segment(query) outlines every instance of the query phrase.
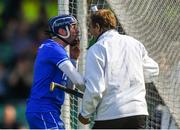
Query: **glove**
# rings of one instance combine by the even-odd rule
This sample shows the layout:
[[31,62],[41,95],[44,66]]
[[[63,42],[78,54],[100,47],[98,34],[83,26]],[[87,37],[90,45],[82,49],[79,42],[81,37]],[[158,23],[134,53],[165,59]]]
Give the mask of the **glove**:
[[81,123],[85,125],[90,123],[90,122],[89,118],[84,118],[80,113],[78,117],[78,118]]

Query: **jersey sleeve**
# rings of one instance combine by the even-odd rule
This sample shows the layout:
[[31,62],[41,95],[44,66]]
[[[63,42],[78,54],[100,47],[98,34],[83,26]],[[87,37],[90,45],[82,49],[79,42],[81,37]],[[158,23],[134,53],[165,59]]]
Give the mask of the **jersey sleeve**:
[[84,91],[85,87],[84,86],[84,81],[82,76],[78,73],[76,69],[73,65],[69,60],[68,60],[64,62],[58,66],[70,79],[76,86],[76,87],[82,91]]
[[67,60],[69,60],[69,58],[67,54],[67,53],[63,47],[55,46],[51,46],[49,47],[46,48],[47,55],[46,53],[49,62],[50,62],[58,66],[62,63]]

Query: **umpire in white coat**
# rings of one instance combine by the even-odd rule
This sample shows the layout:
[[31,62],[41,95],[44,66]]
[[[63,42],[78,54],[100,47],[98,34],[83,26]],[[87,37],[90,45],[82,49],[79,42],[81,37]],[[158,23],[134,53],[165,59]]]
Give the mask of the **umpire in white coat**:
[[147,52],[145,48],[142,43],[135,39],[129,36],[119,34],[115,29],[116,27],[116,19],[114,15],[110,10],[103,9],[91,14],[90,19],[90,31],[96,39],[96,43],[88,50],[86,61],[85,74],[85,84],[86,88],[82,102],[82,109],[79,115],[79,120],[84,124],[89,124],[89,118],[95,113],[95,123],[93,127],[95,129],[112,129],[116,128],[119,129],[141,129],[145,128],[146,118],[148,114],[147,105],[145,97],[146,92],[145,87],[145,80],[148,79],[148,80],[158,75],[159,71],[158,64],[154,60],[149,57]]

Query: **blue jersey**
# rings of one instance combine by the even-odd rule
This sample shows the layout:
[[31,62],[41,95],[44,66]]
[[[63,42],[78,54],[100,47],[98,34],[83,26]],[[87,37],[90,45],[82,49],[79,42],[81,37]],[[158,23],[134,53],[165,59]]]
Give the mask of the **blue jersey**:
[[50,39],[49,39],[44,42],[41,45],[38,50],[38,51],[34,66],[34,76],[33,83],[30,96],[27,102],[27,107],[26,112],[43,112],[54,111],[60,113],[60,108],[64,101],[64,92],[58,89],[55,89],[52,93],[50,90],[50,84],[51,82],[55,82],[64,85],[66,85],[67,79],[66,75],[58,68],[58,65],[65,61],[65,60],[69,60],[69,58],[66,51],[64,47]]

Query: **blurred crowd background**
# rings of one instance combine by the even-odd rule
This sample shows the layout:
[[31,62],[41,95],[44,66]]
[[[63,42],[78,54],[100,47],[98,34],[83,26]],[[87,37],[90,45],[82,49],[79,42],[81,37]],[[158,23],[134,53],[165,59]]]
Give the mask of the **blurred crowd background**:
[[48,37],[45,33],[45,30],[47,30],[47,21],[50,17],[58,14],[58,7],[57,0],[0,0],[0,129],[7,128],[11,129],[16,128],[16,129],[23,128],[28,128],[24,113],[26,105],[26,101],[28,97],[32,83],[33,69],[33,65],[37,50],[38,47],[41,41]]

